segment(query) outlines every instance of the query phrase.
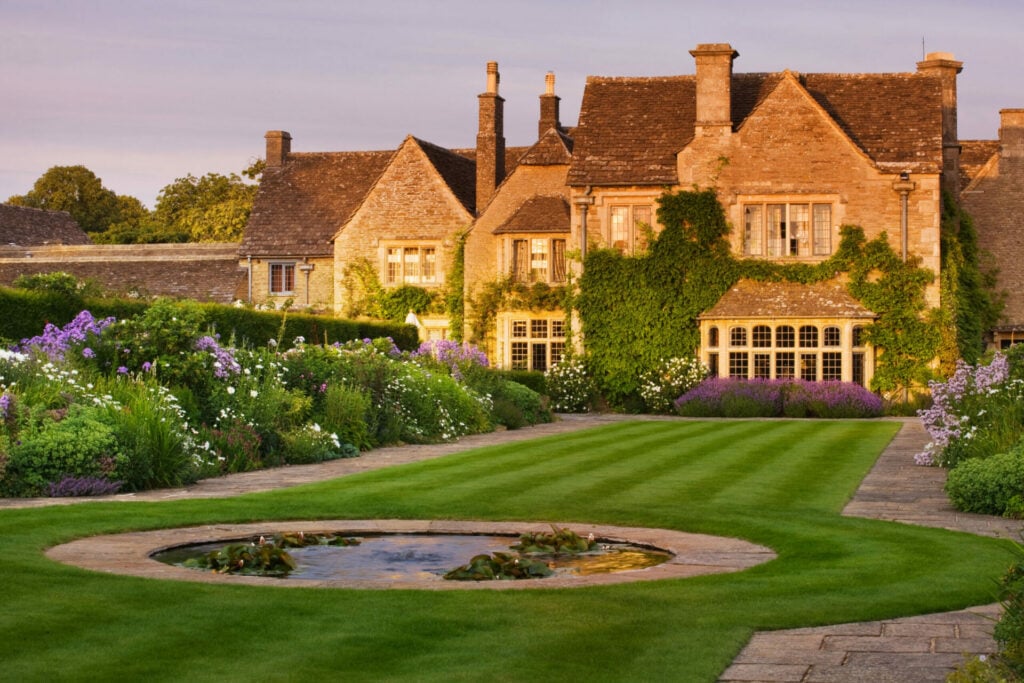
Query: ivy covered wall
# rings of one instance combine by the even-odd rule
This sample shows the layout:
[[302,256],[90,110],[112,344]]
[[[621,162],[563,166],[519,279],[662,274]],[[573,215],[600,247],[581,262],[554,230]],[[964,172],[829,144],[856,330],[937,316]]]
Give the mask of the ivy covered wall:
[[709,308],[740,278],[807,283],[842,278],[851,294],[879,317],[866,332],[866,339],[880,349],[871,388],[889,394],[924,383],[936,374],[934,360],[939,359],[938,373],[950,368],[957,357],[976,358],[982,348],[982,334],[998,316],[998,306],[979,265],[976,238],[968,220],[948,198],[942,233],[943,255],[942,308],[929,310],[925,302],[925,288],[936,276],[914,257],[905,262],[892,250],[884,233],[868,242],[859,226],[842,226],[840,247],[832,257],[817,264],[782,264],[759,260],[739,260],[730,254],[727,238],[730,227],[714,190],[667,192],[658,199],[658,221],[664,228],[644,255],[625,256],[613,250],[599,249],[588,253],[575,302],[580,316],[589,367],[605,397],[613,404],[624,404],[636,395],[638,377],[666,357],[694,355],[699,345],[698,315]]

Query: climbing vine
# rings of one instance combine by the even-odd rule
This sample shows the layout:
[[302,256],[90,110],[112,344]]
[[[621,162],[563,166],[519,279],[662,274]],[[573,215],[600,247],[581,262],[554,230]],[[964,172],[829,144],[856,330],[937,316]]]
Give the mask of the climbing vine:
[[381,284],[375,267],[369,259],[362,258],[354,261],[347,265],[343,272],[341,282],[345,295],[343,313],[346,317],[353,318],[365,317],[403,322],[410,311],[419,314],[443,312],[445,303],[440,292],[413,285],[403,285],[393,288],[384,288]]
[[472,312],[469,319],[471,342],[489,349],[494,336],[496,315],[499,310],[515,310],[548,311],[561,309],[566,299],[566,287],[561,285],[553,286],[540,282],[529,284],[518,282],[510,276],[484,284],[472,299]]
[[452,339],[462,343],[464,335],[464,320],[465,246],[469,231],[463,231],[457,235],[452,255],[452,261],[446,283],[446,289],[444,298],[445,310],[449,320],[449,328]]

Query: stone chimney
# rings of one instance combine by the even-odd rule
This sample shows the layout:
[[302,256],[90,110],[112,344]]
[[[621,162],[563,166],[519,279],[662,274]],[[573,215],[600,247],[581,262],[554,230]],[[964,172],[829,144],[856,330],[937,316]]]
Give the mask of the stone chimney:
[[732,126],[731,115],[731,82],[733,60],[740,55],[727,43],[719,44],[700,44],[689,53],[695,58],[696,68],[696,134],[727,135],[731,133]]
[[555,74],[552,72],[547,72],[545,79],[546,90],[544,94],[540,96],[540,117],[538,127],[538,140],[550,129],[554,128],[561,131],[561,126],[559,118],[559,109],[560,97],[556,96],[554,91],[555,83]]
[[476,190],[475,205],[478,213],[485,207],[504,178],[505,156],[505,140],[503,136],[503,99],[498,95],[499,80],[498,63],[493,61],[487,63],[487,91],[478,96],[479,104],[479,129],[477,137],[476,158]]
[[959,165],[960,147],[957,126],[957,75],[962,71],[963,63],[955,60],[951,53],[941,52],[927,53],[925,60],[917,63],[918,74],[936,77],[940,80],[942,89],[942,101],[943,189],[952,192],[956,197],[959,193]]
[[266,166],[270,168],[283,166],[290,152],[291,140],[292,139],[289,133],[285,131],[269,131],[265,134],[266,146]]
[[1000,124],[999,137],[1001,158],[1024,158],[1024,109],[1001,109],[1000,114]]

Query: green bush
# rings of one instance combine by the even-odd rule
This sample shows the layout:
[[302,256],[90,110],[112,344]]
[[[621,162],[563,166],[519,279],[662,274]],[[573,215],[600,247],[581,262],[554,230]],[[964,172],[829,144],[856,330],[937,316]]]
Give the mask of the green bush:
[[359,450],[368,450],[372,447],[367,422],[367,415],[371,413],[372,404],[368,395],[358,388],[334,382],[326,388],[323,408],[322,423],[325,430],[337,434],[340,440],[354,446]]
[[113,481],[120,480],[126,460],[120,450],[114,430],[100,420],[95,410],[73,405],[62,418],[44,422],[35,430],[21,432],[21,443],[11,446],[1,488],[4,496],[44,495],[49,483],[60,481],[64,476],[81,477],[101,477]]
[[190,447],[188,426],[174,396],[166,389],[155,384],[115,380],[110,388],[117,402],[106,406],[103,421],[110,426],[125,457],[125,463],[122,469],[125,490],[140,490],[163,487],[176,487],[193,481],[199,476],[193,461]]
[[531,389],[517,382],[500,380],[494,387],[491,394],[492,404],[492,414],[496,422],[505,426],[510,429],[516,429],[525,426],[550,422],[552,418],[551,412],[544,397]]
[[284,462],[291,464],[311,464],[344,457],[357,457],[360,451],[351,444],[341,442],[337,434],[329,432],[315,424],[311,424],[282,434],[281,445]]
[[454,379],[447,375],[430,372],[412,363],[404,363],[397,366],[397,372],[388,386],[384,405],[396,411],[402,418],[400,437],[403,442],[412,443],[447,441],[469,434],[490,430],[489,419],[483,403],[471,394]]
[[973,458],[961,461],[958,465],[949,471],[945,489],[954,507],[965,512],[1020,517],[1024,514],[1024,442],[1020,442],[1008,452],[994,455],[987,458]]

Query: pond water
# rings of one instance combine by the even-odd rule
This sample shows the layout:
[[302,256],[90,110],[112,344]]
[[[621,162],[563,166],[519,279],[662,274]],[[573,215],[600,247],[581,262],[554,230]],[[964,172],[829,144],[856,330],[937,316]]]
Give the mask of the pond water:
[[[360,544],[348,546],[317,545],[286,549],[298,565],[286,578],[312,581],[345,579],[359,581],[400,581],[412,579],[427,580],[439,579],[450,570],[467,563],[476,555],[510,551],[509,546],[517,542],[519,536],[456,534],[395,534],[359,536]],[[600,551],[577,555],[547,556],[529,555],[549,563],[557,575],[588,575],[641,569],[663,563],[672,556],[667,552],[629,544],[603,543]],[[224,547],[230,543],[219,542],[182,546],[154,554],[152,558],[168,564],[181,565],[184,561]]]

